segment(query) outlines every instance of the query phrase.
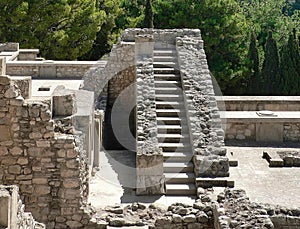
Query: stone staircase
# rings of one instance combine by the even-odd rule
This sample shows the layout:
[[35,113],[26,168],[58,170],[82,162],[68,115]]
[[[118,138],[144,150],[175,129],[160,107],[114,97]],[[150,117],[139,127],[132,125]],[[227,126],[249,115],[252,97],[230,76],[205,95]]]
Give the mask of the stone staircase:
[[166,178],[166,189],[167,195],[195,195],[196,193],[194,167],[192,160],[192,152],[190,142],[183,97],[180,74],[178,70],[177,55],[176,50],[171,48],[154,48],[154,75],[155,81],[156,107],[158,130],[158,138],[159,146],[162,148],[164,156],[164,174]]

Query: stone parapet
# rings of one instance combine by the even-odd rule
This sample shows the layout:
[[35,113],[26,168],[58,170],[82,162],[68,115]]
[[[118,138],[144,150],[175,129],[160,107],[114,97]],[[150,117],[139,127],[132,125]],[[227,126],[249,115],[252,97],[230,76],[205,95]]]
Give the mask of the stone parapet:
[[137,180],[137,187],[136,191],[137,195],[146,195],[165,194],[165,179],[163,173],[163,154],[158,145],[157,132],[157,119],[156,115],[155,90],[153,64],[153,46],[154,48],[153,36],[149,35],[145,36],[136,36],[136,78],[136,125],[137,130],[136,137],[136,149],[137,153],[136,158]]
[[132,29],[127,29],[122,32],[121,39],[122,41],[133,42],[135,41],[136,36],[143,35],[151,34],[153,37],[156,43],[162,42],[168,44],[175,45],[176,39],[178,37],[182,37],[186,36],[191,37],[199,37],[201,38],[200,30],[198,29],[150,29],[130,28]]
[[69,79],[83,78],[86,73],[91,69],[89,68],[96,66],[101,69],[105,66],[106,62],[104,61],[55,61],[47,60],[45,61],[11,61],[7,62],[7,74],[13,76],[31,76],[37,78],[71,78]]
[[211,76],[208,67],[201,37],[192,37],[176,38],[176,46],[178,53],[179,64],[182,80],[185,102],[186,107],[192,147],[194,157],[195,171],[196,176],[205,177],[209,177],[228,176],[229,165],[224,146],[224,132],[221,127],[221,120],[215,97]]

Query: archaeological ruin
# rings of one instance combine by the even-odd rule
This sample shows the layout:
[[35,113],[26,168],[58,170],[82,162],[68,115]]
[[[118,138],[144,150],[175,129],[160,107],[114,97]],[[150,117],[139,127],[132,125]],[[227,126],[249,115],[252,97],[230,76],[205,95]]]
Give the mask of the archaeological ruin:
[[[46,60],[39,56],[39,49],[20,49],[18,43],[0,44],[0,228],[112,228],[116,227],[135,228],[193,228],[197,229],[226,228],[300,228],[300,188],[299,183],[300,167],[300,97],[221,96],[208,67],[200,30],[186,29],[158,30],[154,29],[126,29],[112,49],[107,60],[91,61],[64,61]],[[105,166],[111,166],[112,159],[118,162],[114,170],[117,174],[117,179],[127,175],[120,165],[128,162],[132,167],[128,182],[118,184],[125,194],[130,194],[141,201],[120,201],[100,208],[97,204],[105,201],[105,194],[114,195],[113,191],[104,185],[93,188],[91,182],[102,170],[109,179],[113,176],[104,170],[106,157],[111,157]],[[176,201],[164,206],[154,201],[163,196]],[[96,194],[92,202],[91,194]]]

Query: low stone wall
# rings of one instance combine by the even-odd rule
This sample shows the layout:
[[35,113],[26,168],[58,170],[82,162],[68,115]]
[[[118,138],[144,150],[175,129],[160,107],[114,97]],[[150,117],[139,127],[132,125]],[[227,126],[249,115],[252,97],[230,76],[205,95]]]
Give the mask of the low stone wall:
[[144,35],[151,34],[153,37],[156,43],[161,42],[162,42],[166,44],[170,44],[175,45],[177,36],[178,37],[182,37],[186,36],[193,37],[201,37],[200,30],[196,29],[150,29],[130,28],[132,29],[128,29],[124,30],[121,36],[121,40],[124,41],[130,42],[134,42],[137,35]]
[[18,186],[6,186],[0,185],[0,228],[5,228],[16,229],[20,228],[33,229],[42,229],[46,228],[44,224],[39,223],[35,221],[31,213],[29,212],[24,212],[25,208],[22,202],[18,193]]
[[190,131],[192,148],[194,157],[195,171],[195,175],[203,177],[209,177],[228,176],[229,164],[228,159],[225,155],[227,151],[223,148],[224,144],[224,132],[221,127],[221,121],[216,101],[209,69],[207,64],[206,57],[203,47],[203,42],[200,36],[195,38],[177,38],[176,46],[178,53],[179,63],[185,97],[185,101]]
[[300,96],[217,96],[216,98],[218,102],[219,108],[220,110],[233,111],[258,111],[262,110],[281,111],[300,111]]
[[147,36],[137,36],[136,41],[137,48],[136,49],[136,75],[137,79],[136,88],[136,114],[137,132],[136,134],[137,144],[136,148],[137,152],[136,158],[137,178],[137,187],[136,191],[137,195],[165,194],[165,181],[163,173],[163,154],[158,145],[157,132],[157,123],[155,97],[155,90],[153,64],[153,46],[154,44],[152,35]]
[[226,128],[225,133],[225,140],[252,141],[262,141],[285,142],[300,142],[300,128],[299,124],[294,122],[290,123],[280,122],[262,122],[254,120],[250,121],[244,121],[244,122],[233,120],[227,118],[224,124],[224,128]]
[[105,66],[106,62],[104,61],[52,61],[46,60],[48,61],[9,61],[7,64],[7,74],[13,76],[31,76],[37,78],[73,78],[71,79],[78,78],[82,79],[87,72],[88,72],[91,67],[96,66],[101,69]]

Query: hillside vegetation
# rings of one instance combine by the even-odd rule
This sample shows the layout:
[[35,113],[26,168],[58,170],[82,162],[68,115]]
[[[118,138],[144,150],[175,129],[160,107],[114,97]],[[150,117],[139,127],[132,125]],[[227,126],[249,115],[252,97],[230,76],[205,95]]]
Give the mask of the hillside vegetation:
[[299,51],[300,23],[300,0],[292,1],[278,0],[154,0],[26,0],[0,0],[0,42],[19,42],[22,48],[39,48],[43,56],[49,59],[66,60],[96,60],[108,53],[123,29],[131,27],[178,28],[200,28],[205,44],[205,48],[210,69],[213,75],[217,80],[224,94],[231,95],[235,94],[276,95],[300,95],[300,55]]

